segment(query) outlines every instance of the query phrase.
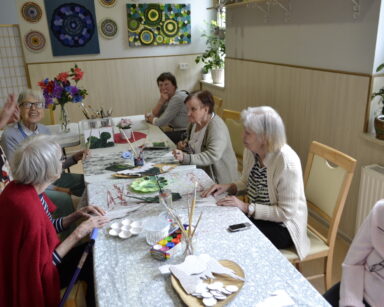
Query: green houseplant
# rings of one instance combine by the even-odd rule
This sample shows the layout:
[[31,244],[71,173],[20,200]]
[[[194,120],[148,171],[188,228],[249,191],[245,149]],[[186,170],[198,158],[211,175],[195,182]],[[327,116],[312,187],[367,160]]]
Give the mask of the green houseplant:
[[[375,116],[374,121],[374,125],[376,133],[376,138],[383,140],[384,140],[384,87],[382,87],[379,91],[375,92],[372,93],[371,97],[372,99],[378,96],[380,97],[379,104],[381,104],[378,114]],[[376,70],[376,72],[379,72],[384,69],[384,64],[380,64]]]
[[206,42],[207,48],[202,55],[197,56],[195,60],[196,63],[203,63],[203,73],[210,71],[212,75],[213,83],[222,83],[223,78],[223,74],[225,54],[225,30],[219,27],[216,21],[212,20],[209,25],[209,33],[203,33],[202,37],[206,38]]

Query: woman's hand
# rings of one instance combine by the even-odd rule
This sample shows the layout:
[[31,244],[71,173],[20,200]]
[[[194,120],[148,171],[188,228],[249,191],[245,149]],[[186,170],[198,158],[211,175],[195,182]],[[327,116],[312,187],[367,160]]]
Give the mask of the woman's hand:
[[189,144],[185,141],[179,141],[177,145],[177,149],[182,150],[184,150],[188,145]]
[[10,94],[7,99],[6,103],[4,104],[3,108],[0,113],[0,128],[2,128],[7,124],[19,121],[20,117],[20,113],[19,109],[17,105],[16,97],[14,94]]
[[250,205],[242,201],[235,196],[226,196],[218,201],[217,204],[219,206],[228,206],[237,207],[245,213],[248,213],[248,206]]
[[208,189],[202,192],[201,196],[205,198],[211,195],[216,196],[224,193],[230,190],[232,184],[215,184]]
[[92,216],[80,224],[74,231],[75,234],[78,240],[82,239],[83,238],[90,233],[95,228],[101,228],[110,221],[109,220],[106,216]]
[[71,224],[76,221],[82,218],[86,218],[87,219],[96,216],[104,216],[106,212],[102,209],[96,206],[87,206],[78,210],[63,218],[63,227],[66,228]]
[[181,162],[182,160],[183,162],[184,153],[180,150],[176,149],[172,151],[172,153],[175,159]]
[[82,150],[77,152],[72,156],[75,161],[77,162],[84,159],[89,153],[89,150]]
[[[90,233],[91,233],[94,228],[101,228],[110,221],[106,216],[96,215],[98,216],[92,216],[87,219],[80,224],[55,250],[62,259],[69,251],[71,249],[83,238]],[[86,207],[78,210],[86,213],[90,211],[95,212],[95,211]],[[64,218],[65,219],[68,217]]]
[[103,216],[107,213],[104,210],[96,206],[87,206],[80,209],[73,213],[77,215],[78,219],[81,218],[88,218],[92,216]]
[[147,113],[149,114],[146,114],[145,118],[146,122],[151,123],[153,123],[154,115],[151,113]]

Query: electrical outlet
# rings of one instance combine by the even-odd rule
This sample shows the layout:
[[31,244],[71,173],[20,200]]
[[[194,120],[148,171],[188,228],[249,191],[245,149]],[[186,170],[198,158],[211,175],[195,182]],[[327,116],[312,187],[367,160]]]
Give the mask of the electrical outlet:
[[180,70],[184,70],[189,69],[189,64],[187,63],[179,63],[179,68]]

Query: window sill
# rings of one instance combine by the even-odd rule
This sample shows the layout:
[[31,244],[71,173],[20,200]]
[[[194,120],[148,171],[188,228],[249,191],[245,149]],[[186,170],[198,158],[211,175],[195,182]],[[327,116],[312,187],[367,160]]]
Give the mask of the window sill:
[[210,86],[215,87],[222,89],[226,88],[225,87],[225,84],[224,83],[220,83],[216,84],[212,82],[214,81],[210,80],[200,80],[200,83],[205,84]]
[[384,140],[377,139],[374,134],[368,133],[362,133],[361,135],[364,139],[368,141],[379,145],[384,146]]

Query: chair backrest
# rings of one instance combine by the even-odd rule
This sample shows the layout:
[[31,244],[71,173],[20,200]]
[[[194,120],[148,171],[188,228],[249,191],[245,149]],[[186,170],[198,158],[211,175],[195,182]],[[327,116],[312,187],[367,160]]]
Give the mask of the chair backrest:
[[222,118],[226,124],[228,128],[233,148],[237,157],[241,159],[243,155],[244,147],[242,140],[243,126],[240,119],[240,112],[224,109],[222,114]]
[[[304,177],[305,191],[308,207],[323,218],[328,221],[329,227],[326,238],[326,242],[330,247],[334,244],[341,216],[352,180],[356,164],[356,160],[349,156],[341,152],[323,144],[313,141],[310,147]],[[310,229],[316,231],[312,225],[308,225]]]
[[223,108],[222,110],[223,104],[223,99],[219,97],[215,96],[213,96],[214,101],[215,105],[214,108],[214,112],[221,117],[222,116]]

